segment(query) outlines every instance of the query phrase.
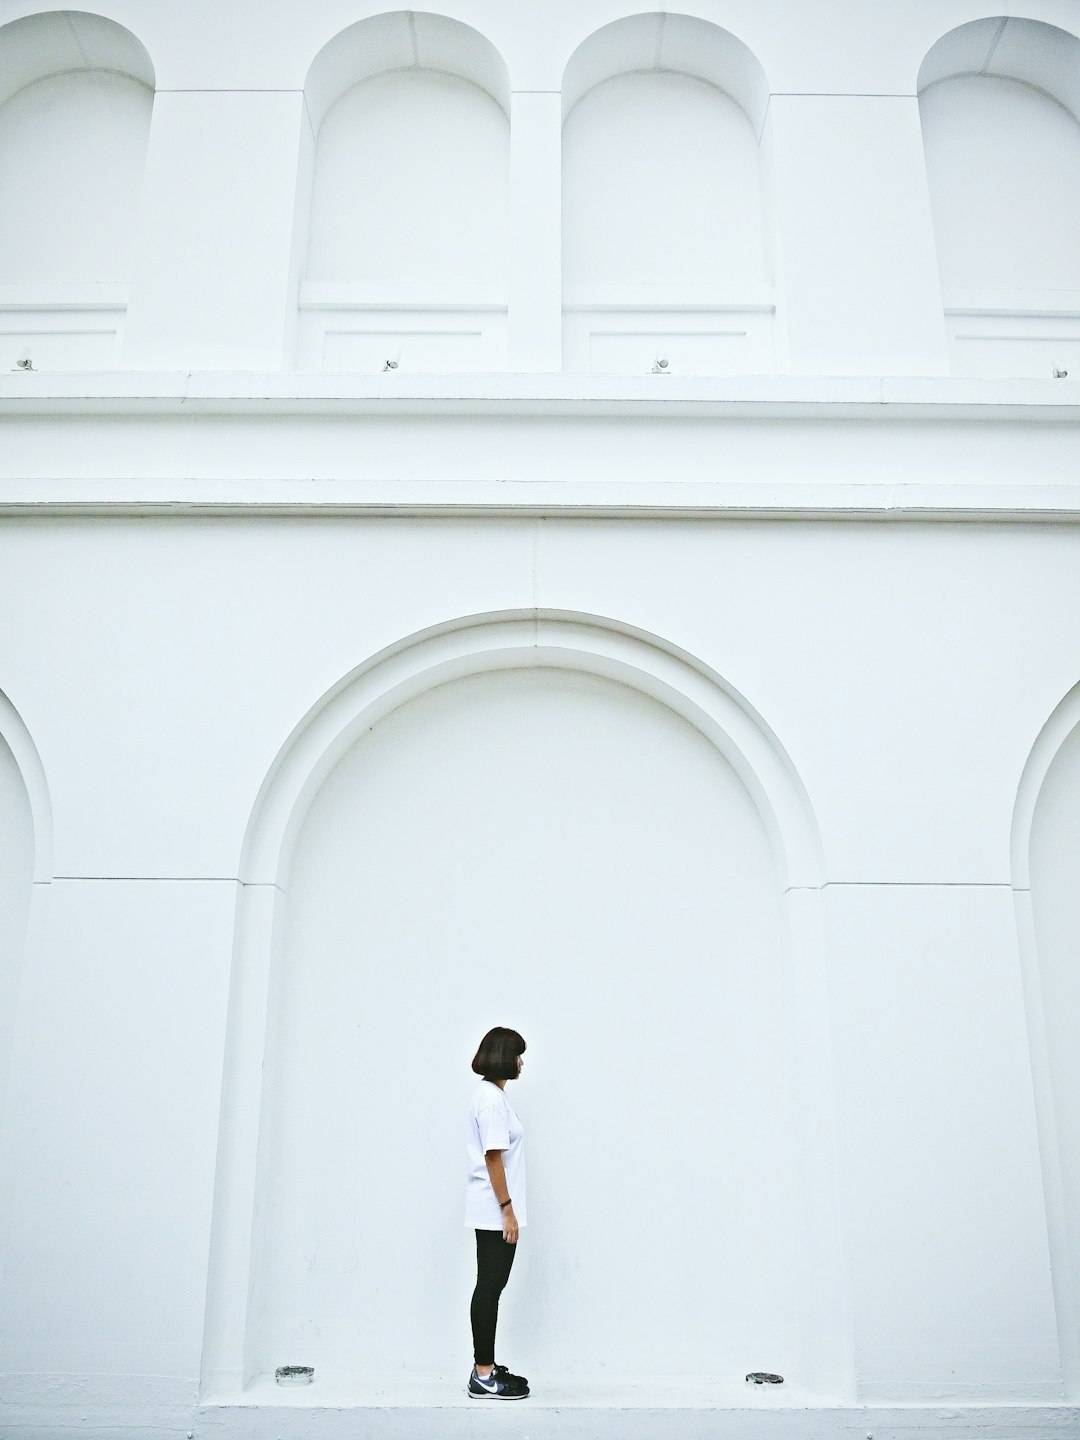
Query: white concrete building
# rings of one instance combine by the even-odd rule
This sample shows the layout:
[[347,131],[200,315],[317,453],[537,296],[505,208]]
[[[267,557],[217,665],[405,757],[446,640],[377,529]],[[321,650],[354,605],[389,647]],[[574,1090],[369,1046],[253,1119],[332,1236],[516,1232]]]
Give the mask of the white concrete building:
[[[384,1437],[775,1437],[1080,1436],[1080,11],[1075,0],[1029,0],[1015,16],[966,0],[705,0],[643,14],[618,0],[450,0],[437,14],[338,0],[102,0],[93,14],[0,1],[0,1432],[11,1440]],[[461,1222],[468,1060],[492,1023],[524,1032],[529,1064],[513,1098],[530,1134],[530,1223],[503,1310],[499,1348],[533,1380],[530,1402],[494,1416],[466,1400],[471,1241]],[[275,1386],[281,1364],[314,1365],[310,1390]],[[783,1386],[748,1387],[752,1370],[781,1372]]]

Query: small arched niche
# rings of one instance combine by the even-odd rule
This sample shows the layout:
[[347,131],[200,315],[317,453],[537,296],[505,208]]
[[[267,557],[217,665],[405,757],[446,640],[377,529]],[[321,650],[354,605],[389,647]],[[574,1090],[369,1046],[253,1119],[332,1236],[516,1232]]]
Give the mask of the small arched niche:
[[504,368],[508,287],[509,75],[500,56],[485,38],[465,24],[437,15],[410,11],[377,16],[358,22],[329,42],[312,63],[305,89],[313,139],[306,261],[301,289],[298,362],[302,369],[357,371],[462,371]]
[[1050,377],[1061,370],[1080,377],[1080,37],[1030,18],[998,17],[967,23],[943,37],[928,54],[919,73],[919,103],[952,367],[958,375]]
[[1061,704],[1039,738],[1025,772],[1017,808],[1019,825],[1014,837],[1014,880],[1027,978],[1026,986],[1056,1308],[1063,1368],[1070,1399],[1080,1396],[1080,1155],[1075,1142],[1080,1123],[1080,980],[1080,685]]
[[154,90],[154,71],[146,50],[127,29],[100,16],[82,12],[60,11],[25,17],[0,29],[0,372],[15,367],[20,360],[42,371],[110,368],[118,363],[140,204]]
[[589,37],[571,57],[563,81],[563,275],[564,343],[568,369],[625,373],[737,373],[771,371],[773,299],[768,257],[759,148],[770,87],[759,63],[742,41],[714,24],[681,14],[637,15],[609,24]]

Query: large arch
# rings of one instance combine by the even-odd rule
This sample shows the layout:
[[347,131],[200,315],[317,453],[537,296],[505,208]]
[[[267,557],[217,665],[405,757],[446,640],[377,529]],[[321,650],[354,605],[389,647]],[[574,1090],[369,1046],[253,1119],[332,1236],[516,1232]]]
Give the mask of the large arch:
[[203,1375],[204,1389],[218,1395],[240,1389],[258,1374],[254,1332],[260,1292],[259,1156],[269,1148],[270,1117],[262,1070],[267,1041],[276,1026],[274,974],[281,953],[285,896],[290,859],[306,813],[327,775],[360,736],[416,698],[470,676],[535,669],[571,671],[629,687],[683,718],[725,758],[751,797],[775,854],[791,947],[784,976],[791,1022],[785,1033],[796,1076],[798,1154],[791,1159],[801,1183],[806,1233],[798,1288],[806,1383],[813,1391],[850,1391],[850,1349],[834,1171],[828,1029],[817,902],[823,877],[820,843],[808,798],[782,746],[749,704],[703,664],[656,637],[597,617],[529,611],[469,617],[411,636],[357,668],[310,710],[283,746],[255,802],[242,853]]
[[1080,1021],[1080,971],[1075,964],[1080,937],[1080,912],[1074,901],[1080,886],[1080,742],[1080,687],[1078,683],[1059,703],[1037,736],[1020,777],[1014,809],[1011,837],[1011,866],[1040,1148],[1060,1355],[1068,1399],[1080,1397],[1080,1173],[1074,1149],[1080,1106],[1080,1076],[1073,1060],[1076,1024]]

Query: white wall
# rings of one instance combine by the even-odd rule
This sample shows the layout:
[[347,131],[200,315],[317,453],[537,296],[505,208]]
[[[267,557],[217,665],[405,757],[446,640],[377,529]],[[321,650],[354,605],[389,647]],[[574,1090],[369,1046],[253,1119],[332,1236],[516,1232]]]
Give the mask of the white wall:
[[[520,1024],[531,1047],[518,1095],[533,1159],[529,1231],[505,1306],[505,1354],[537,1382],[529,1434],[822,1433],[1072,1434],[1077,1420],[1074,971],[1077,744],[1063,750],[1036,811],[1032,855],[1035,936],[1025,933],[1014,816],[1034,745],[1080,676],[1076,378],[1048,378],[1075,321],[1076,142],[1073,0],[1029,0],[1033,21],[976,22],[977,58],[950,69],[936,43],[971,21],[970,0],[869,8],[859,0],[701,0],[697,17],[628,17],[613,0],[456,1],[453,20],[341,1],[106,2],[109,23],[58,12],[17,31],[30,0],[0,0],[0,157],[41,231],[3,214],[2,344],[37,326],[36,374],[0,373],[0,691],[17,697],[31,735],[0,754],[0,926],[22,932],[33,803],[38,869],[22,956],[0,1167],[0,1428],[13,1439],[320,1436],[362,1428],[449,1440],[478,1423],[463,1395],[470,1246],[460,1219],[460,1119],[473,1046],[491,1022]],[[549,617],[596,642],[589,676],[546,665],[494,676],[455,663],[346,735],[332,771],[294,771],[333,707],[425,648],[513,622],[531,659]],[[660,1123],[706,1198],[655,1250],[663,1174],[636,1171],[639,1110]],[[574,1076],[561,1061],[590,1019],[613,1032],[597,1080],[612,1117],[601,1142],[563,1124]],[[310,807],[290,871],[245,868],[286,776]],[[611,655],[624,642],[667,657],[694,701],[631,690]],[[310,1412],[265,1375],[284,1359],[318,1364]],[[391,1078],[393,1025],[406,1014],[426,1063]],[[706,691],[759,743],[736,754],[710,726]],[[650,1364],[676,1377],[661,1418],[641,1419]],[[389,1202],[359,1158],[382,1143],[401,1187]],[[594,1181],[623,1190],[603,1229],[580,1211]],[[125,375],[74,341],[123,330]],[[75,109],[92,117],[50,171],[46,151]],[[374,1130],[379,1111],[400,1092],[408,1115],[392,1145]],[[800,865],[782,843],[776,787],[800,819]],[[741,1377],[761,1365],[789,1378],[760,1396]],[[689,1082],[690,1107],[666,1111],[672,1069]],[[760,320],[767,345],[717,352]],[[508,975],[506,992],[472,1005],[490,973]],[[707,1043],[672,1063],[683,1025]],[[960,320],[988,345],[964,359]],[[6,999],[18,945],[3,930]]]
[[477,86],[451,75],[413,70],[382,75],[353,88],[335,104],[319,129],[306,275],[311,280],[358,282],[408,294],[416,287],[464,283],[506,285],[508,124],[497,103]]
[[292,862],[276,1025],[265,1072],[273,1100],[272,1140],[262,1181],[267,1211],[258,1351],[262,1373],[302,1357],[342,1388],[470,1362],[462,1307],[475,1245],[462,1224],[463,1113],[474,1082],[467,1062],[490,1024],[511,1023],[530,1039],[526,1075],[511,1097],[530,1129],[529,1225],[507,1302],[502,1350],[554,1375],[574,1369],[602,1335],[606,1371],[671,1378],[767,1366],[799,1379],[799,1205],[791,1124],[780,881],[764,830],[746,791],[714,747],[679,717],[631,689],[586,675],[544,669],[485,674],[436,688],[379,723],[329,775],[310,810]]
[[750,121],[732,99],[700,79],[671,73],[649,72],[616,77],[594,88],[573,108],[564,126],[563,181],[564,283],[569,287],[718,285],[733,295],[758,289],[766,278],[757,142]]
[[[1011,21],[996,52],[1007,72],[966,77],[933,60],[923,90],[927,159],[915,103],[921,63],[961,32],[993,33],[955,7],[890,18],[877,48],[857,43],[841,0],[832,21],[778,6],[730,15],[621,17],[594,3],[533,14],[285,16],[271,36],[253,13],[261,44],[243,46],[244,11],[214,45],[199,44],[197,11],[141,16],[136,37],[125,12],[112,21],[62,13],[5,26],[28,90],[7,102],[21,112],[33,99],[32,152],[64,121],[73,89],[145,87],[161,72],[137,221],[120,220],[142,166],[103,155],[143,149],[147,115],[110,139],[96,110],[79,135],[95,154],[86,166],[68,149],[86,233],[75,270],[85,271],[100,246],[131,292],[99,295],[92,325],[87,296],[30,312],[25,298],[0,293],[0,307],[26,311],[7,342],[11,365],[27,334],[40,335],[36,368],[57,371],[125,363],[142,368],[336,369],[378,373],[399,347],[406,372],[555,369],[649,374],[658,352],[669,352],[668,374],[945,374],[1045,375],[1077,353],[1075,288],[1050,305],[1045,287],[1073,283],[1050,259],[1068,255],[1076,221],[1068,117],[1032,86],[1067,99],[1073,43],[1056,0],[1044,0],[1045,21]],[[996,343],[1001,303],[986,313],[986,296],[945,296],[953,347],[949,359],[926,172],[940,194],[939,238],[949,276],[953,197],[977,197],[986,135],[1003,124],[1011,137],[987,163],[996,171],[1035,146],[1044,160],[1026,169],[1003,235],[1017,258],[1024,212],[1044,243],[1016,279],[1027,300],[1009,300],[1008,344]],[[956,98],[973,87],[1008,89],[1014,71],[1042,118],[984,117]],[[51,215],[52,198],[42,211],[34,267],[71,228]],[[595,294],[595,287],[673,283],[667,294]],[[762,262],[758,187],[764,181],[768,262]],[[740,108],[762,146],[756,179]],[[560,177],[559,105],[568,112],[564,177]],[[311,150],[323,130],[311,221]],[[559,192],[565,196],[565,276],[559,242]],[[42,70],[24,63],[31,49],[49,57]],[[847,39],[822,48],[830,29]]]
[[[641,1363],[634,1336],[647,1322],[615,1312],[605,1281],[632,1243],[618,1218],[591,1260],[586,1224],[574,1228],[558,1134],[565,1014],[525,975],[520,1002],[462,1016],[456,966],[487,963],[504,931],[570,964],[581,941],[597,954],[617,911],[619,954],[663,955],[662,979],[643,965],[613,996],[621,1032],[613,1095],[653,1082],[619,1069],[639,1050],[637,991],[667,1036],[688,992],[709,997],[719,1071],[698,1073],[694,1093],[739,1092],[720,1117],[706,1259],[729,1265],[715,1306],[688,1279],[681,1297],[724,1363],[708,1364],[714,1385],[776,1344],[795,1379],[805,1372],[773,1260],[786,1256],[795,1204],[817,1238],[829,1204],[841,1206],[840,1282],[852,1305],[853,1395],[919,1401],[1046,1400],[1059,1390],[1043,1200],[1008,879],[1008,838],[1017,777],[1033,737],[1080,665],[1073,626],[1078,572],[1070,529],[671,522],[159,521],[27,523],[3,531],[3,585],[36,595],[34,628],[11,626],[5,639],[12,690],[37,697],[36,737],[55,798],[60,899],[41,960],[31,975],[10,1194],[5,1360],[28,1397],[33,1374],[120,1375],[111,1393],[137,1412],[135,1376],[166,1375],[195,1396],[213,1183],[231,1185],[234,1127],[217,1132],[227,997],[253,993],[232,960],[235,862],[257,789],[286,737],[317,699],[382,647],[450,616],[540,605],[610,615],[667,638],[747,696],[788,750],[822,828],[830,900],[824,966],[837,1067],[835,1111],[796,1081],[800,1137],[836,1120],[842,1148],[831,1200],[787,1172],[779,1095],[756,1069],[776,1056],[775,999],[760,1003],[738,949],[687,973],[729,930],[757,935],[776,983],[764,844],[744,795],[706,742],[665,711],[609,685],[479,680],[428,695],[362,739],[312,807],[292,875],[281,1028],[268,1072],[284,1105],[262,1176],[278,1177],[262,1309],[265,1365],[298,1328],[329,1379],[371,1312],[369,1293],[347,1268],[386,1213],[356,1159],[371,1135],[354,1095],[385,1080],[386,1013],[435,985],[441,1006],[417,1011],[422,1043],[443,1048],[408,1084],[430,1142],[401,1152],[412,1203],[449,1207],[416,1250],[447,1328],[439,1373],[452,1379],[466,1340],[467,1246],[456,1191],[458,1115],[477,1026],[520,1020],[532,1047],[520,1102],[534,1137],[536,1209],[506,1313],[514,1360],[544,1376],[563,1362],[560,1318],[581,1345],[602,1333],[622,1365]],[[387,1300],[386,1330],[410,1328],[434,1367],[436,1324],[412,1318],[413,1291]],[[372,934],[384,965],[372,1012],[354,937]],[[770,1222],[779,1252],[726,1247]],[[340,1394],[370,1394],[354,1353]],[[320,1233],[315,1270],[295,1267],[313,1227]],[[558,1269],[557,1238],[580,1249],[581,1268]],[[587,966],[578,964],[579,999],[596,1006]],[[536,915],[525,932],[511,924],[529,896]],[[666,1283],[649,1267],[641,1281],[668,1303]],[[538,822],[504,837],[528,803]],[[522,804],[500,809],[491,776]],[[49,699],[61,676],[77,707]],[[416,1195],[420,1159],[438,1176]],[[440,957],[421,989],[419,956]],[[625,1152],[614,1145],[596,1163],[616,1167]],[[527,770],[522,751],[559,761]],[[73,626],[69,586],[86,596]],[[639,1219],[658,1202],[643,1187]]]
[[0,108],[0,277],[1,282],[129,281],[139,219],[142,181],[153,94],[136,80],[110,72],[85,72],[51,76],[28,86]]

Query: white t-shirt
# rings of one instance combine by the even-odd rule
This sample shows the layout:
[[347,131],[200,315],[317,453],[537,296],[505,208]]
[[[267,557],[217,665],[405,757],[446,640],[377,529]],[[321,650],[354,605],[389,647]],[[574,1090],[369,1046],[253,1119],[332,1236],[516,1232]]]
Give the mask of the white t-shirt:
[[501,1150],[509,1196],[520,1227],[526,1225],[526,1181],[523,1128],[503,1090],[492,1082],[482,1081],[474,1092],[470,1106],[467,1125],[468,1180],[466,1194],[465,1225],[472,1229],[502,1230],[502,1212],[489,1179],[485,1157],[486,1150]]

